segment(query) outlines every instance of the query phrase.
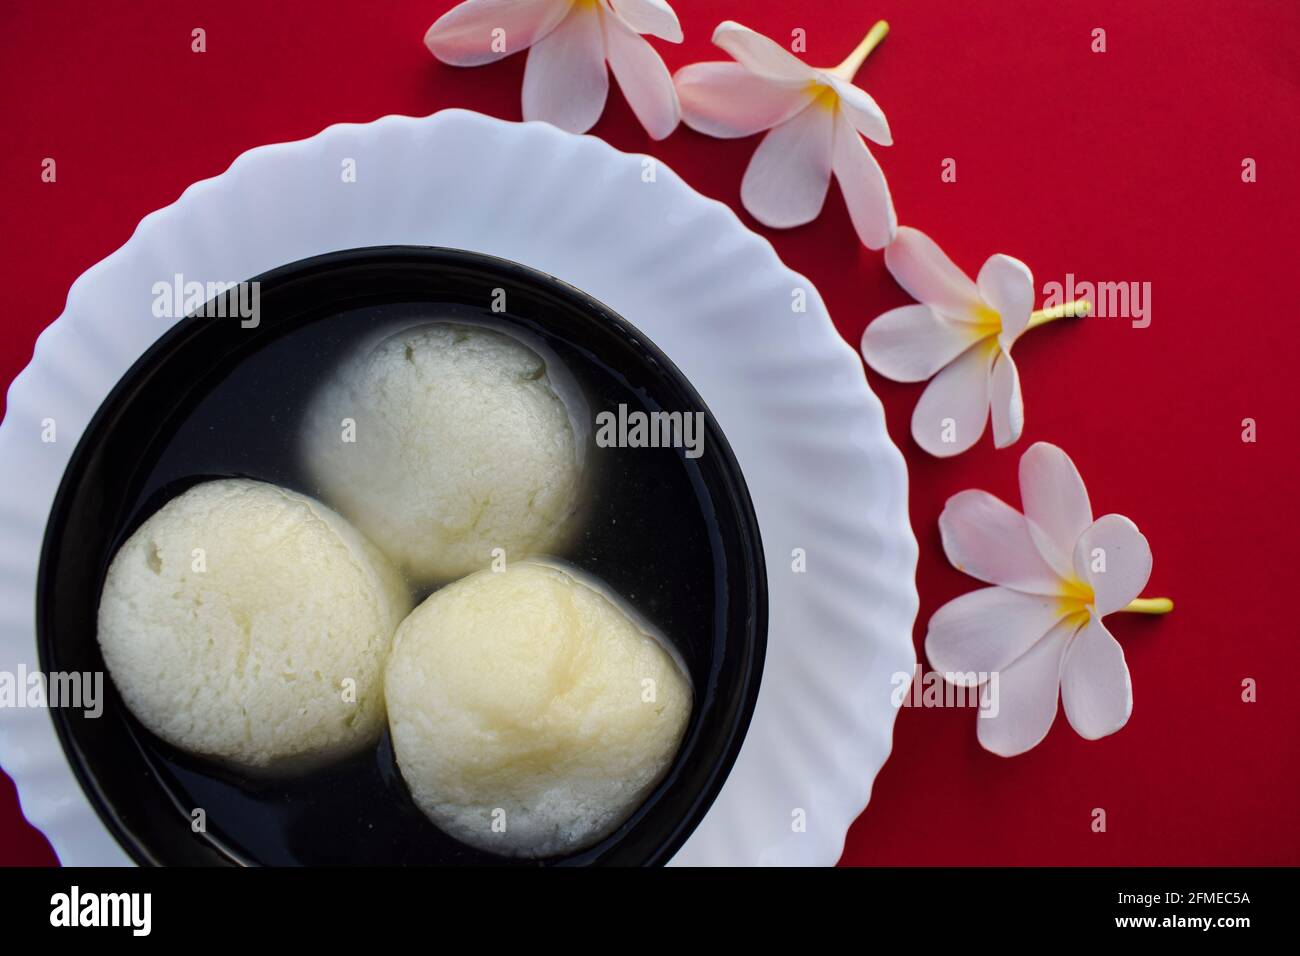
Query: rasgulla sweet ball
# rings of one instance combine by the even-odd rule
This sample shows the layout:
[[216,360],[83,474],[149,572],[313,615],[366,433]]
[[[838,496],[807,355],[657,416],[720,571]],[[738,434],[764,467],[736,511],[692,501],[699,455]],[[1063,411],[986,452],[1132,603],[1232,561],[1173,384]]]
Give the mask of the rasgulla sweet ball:
[[511,559],[556,550],[577,504],[583,456],[569,409],[543,356],[523,342],[490,328],[442,322],[417,326],[388,337],[352,363],[346,363],[316,397],[307,417],[305,458],[324,496],[374,541],[417,583],[444,582],[488,566],[499,548]]
[[637,807],[668,768],[677,751],[692,708],[692,689],[682,669],[661,643],[591,581],[549,564],[522,562],[502,572],[484,570],[437,591],[412,612],[399,629],[387,670],[386,691],[390,728],[398,766],[418,806],[445,832],[472,846],[507,855],[534,857],[556,855],[585,847],[611,832]]
[[308,497],[261,482],[235,479],[204,482],[170,501],[138,528],[116,553],[108,571],[98,610],[98,639],[111,676],[130,710],[147,728],[174,746],[239,766],[261,768],[289,758],[316,761],[340,755],[378,737],[384,723],[383,670],[394,632],[411,603],[398,574],[378,551],[338,515]]

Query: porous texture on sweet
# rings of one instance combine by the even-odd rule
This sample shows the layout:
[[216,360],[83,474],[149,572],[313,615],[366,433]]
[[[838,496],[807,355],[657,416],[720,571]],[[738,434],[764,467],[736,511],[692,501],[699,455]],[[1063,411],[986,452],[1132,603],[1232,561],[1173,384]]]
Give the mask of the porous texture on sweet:
[[525,561],[502,572],[482,571],[436,592],[413,611],[399,629],[387,670],[386,689],[390,727],[398,764],[417,804],[435,824],[466,844],[505,855],[540,857],[575,851],[607,835],[632,813],[668,769],[679,747],[692,707],[692,689],[685,674],[657,637],[644,630],[593,583],[552,565]]
[[288,760],[326,760],[376,739],[384,723],[383,672],[394,631],[411,606],[408,591],[390,562],[341,517],[309,497],[261,482],[235,479],[202,483],[168,502],[130,536],[114,557],[107,574],[98,610],[98,639],[112,679],[129,709],[150,731],[179,748],[244,767],[263,768]]
[[449,323],[420,325],[388,337],[356,360],[345,364],[313,400],[305,431],[304,460],[325,498],[358,526],[413,580],[424,584],[448,581],[489,566],[497,548],[510,560],[558,550],[578,501],[582,458],[568,407],[553,385],[545,359],[521,341],[488,328]]

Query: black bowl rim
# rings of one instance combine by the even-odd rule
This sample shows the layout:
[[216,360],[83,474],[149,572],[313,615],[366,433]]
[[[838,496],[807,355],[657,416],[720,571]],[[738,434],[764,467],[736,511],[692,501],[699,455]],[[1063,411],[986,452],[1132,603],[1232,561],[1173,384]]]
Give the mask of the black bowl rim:
[[[744,698],[727,733],[728,741],[706,780],[667,837],[642,865],[662,865],[672,858],[704,819],[730,773],[745,741],[758,697],[765,663],[768,626],[768,594],[766,566],[758,520],[741,466],[716,418],[687,376],[645,333],[601,301],[553,275],[509,259],[455,247],[391,244],[359,247],[318,254],[275,267],[245,281],[269,284],[289,281],[307,271],[361,263],[367,260],[405,258],[435,267],[459,267],[493,272],[514,283],[538,285],[575,309],[606,321],[658,363],[698,405],[711,432],[710,442],[734,488],[728,498],[740,520],[737,528],[752,574],[753,600],[743,662]],[[163,331],[117,380],[88,421],[64,469],[46,521],[39,560],[35,596],[35,627],[39,659],[43,665],[52,658],[46,618],[52,545],[62,536],[72,493],[68,477],[81,471],[93,448],[96,433],[136,376],[155,362],[158,354],[203,317],[189,314]],[[81,751],[60,710],[50,711],[63,754],[98,817],[137,865],[162,865],[123,822],[84,765]]]

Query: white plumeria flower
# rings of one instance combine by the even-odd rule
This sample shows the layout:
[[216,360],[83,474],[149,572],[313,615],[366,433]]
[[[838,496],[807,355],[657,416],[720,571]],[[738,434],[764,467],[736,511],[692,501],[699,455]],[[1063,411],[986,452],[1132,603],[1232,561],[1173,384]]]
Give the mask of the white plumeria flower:
[[832,173],[839,182],[855,229],[864,245],[880,250],[894,238],[898,222],[884,174],[861,137],[887,147],[893,141],[885,115],[870,95],[852,83],[860,65],[889,30],[884,20],[876,24],[852,55],[837,67],[820,69],[809,66],[774,41],[733,21],[718,25],[712,41],[732,56],[735,62],[702,62],[682,68],[675,77],[684,122],[695,130],[715,137],[734,138],[770,130],[757,148],[742,180],[741,197],[745,208],[764,225],[779,228],[795,227],[815,219],[822,209]]
[[972,447],[982,435],[991,412],[995,447],[1004,448],[1019,440],[1024,426],[1024,407],[1017,367],[1011,357],[1011,348],[1022,332],[1056,318],[1087,314],[1091,304],[1081,300],[1034,313],[1035,290],[1031,270],[1020,260],[998,253],[987,259],[974,282],[925,234],[905,225],[885,251],[885,264],[897,282],[921,304],[901,307],[882,314],[865,329],[860,348],[867,363],[882,376],[899,382],[917,382],[933,378],[919,399],[912,417],[912,436],[924,450],[938,457],[954,456]]
[[455,66],[478,66],[529,48],[522,91],[523,119],[545,121],[573,133],[588,131],[601,116],[609,93],[607,62],[633,111],[653,139],[664,139],[678,126],[681,108],[669,72],[660,56],[642,35],[646,33],[677,44],[683,36],[676,14],[666,0],[465,0],[440,17],[428,30],[424,41],[436,58]]
[[1023,454],[1018,471],[1024,515],[985,491],[968,490],[949,498],[939,522],[945,552],[955,568],[995,586],[964,594],[940,608],[930,620],[924,648],[933,668],[955,685],[982,685],[978,740],[987,750],[1009,757],[1031,749],[1045,737],[1057,714],[1058,689],[1070,725],[1087,740],[1112,734],[1127,724],[1132,708],[1132,689],[1124,652],[1102,623],[1103,616],[1118,611],[1166,613],[1174,606],[1167,598],[1137,599],[1153,568],[1149,544],[1131,520],[1115,513],[1093,520],[1087,490],[1070,458],[1054,445],[1038,442]]

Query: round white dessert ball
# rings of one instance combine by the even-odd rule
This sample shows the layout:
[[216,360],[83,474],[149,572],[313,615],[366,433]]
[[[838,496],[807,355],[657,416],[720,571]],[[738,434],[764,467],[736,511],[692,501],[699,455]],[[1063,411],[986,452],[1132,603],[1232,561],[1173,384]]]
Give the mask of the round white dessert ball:
[[566,853],[590,845],[611,832],[637,808],[670,766],[682,739],[692,708],[692,688],[681,666],[660,641],[591,580],[551,564],[524,561],[502,572],[482,571],[435,592],[404,620],[395,639],[385,681],[389,721],[397,762],[416,803],[437,826],[468,845],[506,855],[537,857]]
[[411,605],[406,587],[386,559],[340,516],[306,496],[261,482],[231,478],[199,484],[166,504],[131,535],[113,558],[102,592],[98,614],[98,638],[109,672],[127,706],[146,728],[177,747],[242,767],[265,768],[285,760],[318,761],[339,756],[377,738],[384,724],[383,670],[394,632]]
[[323,495],[375,542],[417,583],[445,582],[490,565],[498,548],[510,559],[559,550],[579,499],[583,448],[575,433],[577,393],[562,385],[563,370],[514,337],[484,327],[442,322],[413,327],[391,336],[343,367],[315,398],[305,428],[305,459]]

